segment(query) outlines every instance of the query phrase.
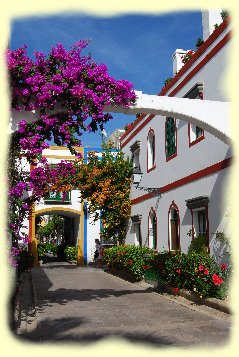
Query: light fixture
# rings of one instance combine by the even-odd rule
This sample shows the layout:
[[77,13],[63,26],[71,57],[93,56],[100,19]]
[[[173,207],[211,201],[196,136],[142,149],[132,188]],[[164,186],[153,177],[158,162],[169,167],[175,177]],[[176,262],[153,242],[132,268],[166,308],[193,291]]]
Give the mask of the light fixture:
[[142,178],[143,173],[136,167],[133,170],[132,177],[132,181],[134,185],[138,185],[136,186],[137,188]]
[[136,187],[138,189],[150,192],[154,192],[158,191],[160,194],[160,188],[156,188],[144,187],[138,185],[140,184],[142,177],[143,173],[140,171],[138,167],[134,167],[132,175],[132,182]]

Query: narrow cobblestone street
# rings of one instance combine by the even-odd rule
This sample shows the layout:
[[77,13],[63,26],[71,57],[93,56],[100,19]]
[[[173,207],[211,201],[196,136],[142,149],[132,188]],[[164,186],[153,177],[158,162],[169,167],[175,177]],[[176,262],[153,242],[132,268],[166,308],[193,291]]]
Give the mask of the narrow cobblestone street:
[[[197,345],[206,346],[210,345],[214,346],[223,345],[230,341],[231,316],[205,306],[198,306],[188,301],[160,295],[152,291],[149,285],[145,283],[139,283],[133,284],[111,275],[100,269],[78,266],[60,262],[54,262],[45,264],[32,270],[32,275],[36,308],[35,319],[32,315],[32,309],[30,309],[30,320],[26,318],[21,324],[17,331],[19,338],[40,343],[52,341],[77,341],[82,344],[91,343],[110,336],[121,337],[132,343],[142,343],[157,346],[189,346]],[[22,292],[22,298],[26,303],[27,299]],[[33,302],[28,297],[31,307]]]

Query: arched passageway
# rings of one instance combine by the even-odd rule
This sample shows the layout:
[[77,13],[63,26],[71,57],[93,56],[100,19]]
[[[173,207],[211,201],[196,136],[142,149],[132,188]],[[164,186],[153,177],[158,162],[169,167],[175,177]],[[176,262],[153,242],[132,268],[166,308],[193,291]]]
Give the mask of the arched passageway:
[[77,260],[77,264],[82,265],[84,264],[83,249],[83,225],[81,221],[81,216],[79,212],[73,209],[68,208],[64,207],[51,207],[38,210],[36,210],[33,216],[32,225],[34,225],[34,229],[31,229],[32,233],[30,237],[31,239],[31,243],[35,242],[36,246],[40,241],[43,243],[47,240],[43,237],[39,238],[37,234],[37,230],[39,227],[39,222],[42,221],[41,217],[44,217],[44,224],[49,221],[50,217],[56,216],[60,218],[59,223],[60,221],[59,227],[50,235],[48,240],[52,243],[56,245],[69,246],[76,246],[78,250]]

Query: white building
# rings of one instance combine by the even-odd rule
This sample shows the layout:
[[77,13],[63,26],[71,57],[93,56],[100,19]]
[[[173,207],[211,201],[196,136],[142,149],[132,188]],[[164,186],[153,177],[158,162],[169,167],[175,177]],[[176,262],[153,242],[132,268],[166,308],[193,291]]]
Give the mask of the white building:
[[[29,223],[29,235],[31,248],[34,252],[37,246],[36,231],[36,221],[38,217],[56,214],[61,216],[64,220],[64,240],[67,245],[76,246],[78,247],[78,256],[77,260],[80,265],[84,265],[84,216],[83,203],[80,203],[80,190],[75,189],[69,192],[63,201],[60,193],[50,193],[48,197],[42,199],[34,205]],[[48,163],[53,165],[61,162],[61,160],[73,161],[77,158],[70,153],[69,149],[65,147],[51,146],[43,151],[43,155],[47,160]],[[79,152],[84,156],[84,148],[74,148]]]
[[119,149],[120,149],[120,140],[123,135],[125,132],[125,130],[123,129],[115,129],[112,134],[110,134],[107,140],[107,143],[112,143],[114,147],[114,148]]
[[[78,251],[77,264],[82,265],[87,264],[93,261],[95,249],[95,240],[96,238],[100,239],[101,223],[100,219],[94,222],[93,214],[89,213],[87,201],[83,202],[80,202],[80,197],[81,193],[80,188],[71,190],[63,200],[62,199],[61,193],[51,192],[47,198],[43,198],[33,206],[31,218],[26,224],[28,227],[27,232],[29,235],[31,248],[34,252],[37,246],[36,229],[36,218],[42,216],[55,214],[61,216],[64,220],[64,241],[67,245],[76,246],[78,247]],[[58,163],[62,160],[67,161],[74,161],[77,156],[72,155],[67,147],[51,146],[49,148],[44,150],[42,155],[46,158],[48,163],[53,165]],[[88,163],[88,154],[93,151],[100,161],[102,157],[102,148],[93,148],[75,147],[76,150],[81,153],[85,163]],[[117,152],[117,150],[112,150],[113,154]]]
[[[126,244],[142,244],[153,248],[158,251],[179,249],[183,252],[187,252],[192,239],[200,234],[206,234],[211,254],[222,260],[226,259],[225,251],[227,247],[217,240],[215,232],[225,232],[227,210],[224,197],[228,184],[232,153],[232,148],[207,132],[184,121],[176,118],[168,118],[157,115],[148,115],[142,114],[121,138],[121,147],[125,155],[132,158],[134,166],[143,173],[141,181],[138,186],[132,188],[131,196],[133,205],[126,238]],[[202,19],[204,42],[185,65],[180,62],[177,53],[184,50],[176,50],[173,56],[173,72],[177,72],[173,78],[159,94],[160,96],[181,97],[204,100],[227,101],[226,95],[223,88],[223,79],[225,78],[230,44],[231,27],[227,20],[219,23],[220,11],[204,11]],[[215,30],[211,23],[215,21],[219,25]],[[156,192],[148,188],[160,188]]]

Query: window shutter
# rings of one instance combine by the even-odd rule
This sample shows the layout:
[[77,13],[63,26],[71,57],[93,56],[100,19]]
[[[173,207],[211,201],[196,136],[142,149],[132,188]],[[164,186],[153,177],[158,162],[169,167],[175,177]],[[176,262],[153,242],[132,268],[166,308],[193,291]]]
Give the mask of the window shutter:
[[168,157],[175,153],[176,151],[176,136],[175,123],[175,119],[170,117],[166,119],[166,156]]

